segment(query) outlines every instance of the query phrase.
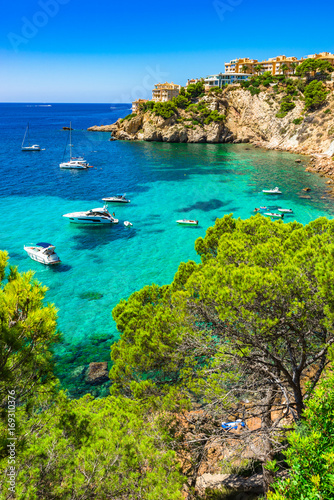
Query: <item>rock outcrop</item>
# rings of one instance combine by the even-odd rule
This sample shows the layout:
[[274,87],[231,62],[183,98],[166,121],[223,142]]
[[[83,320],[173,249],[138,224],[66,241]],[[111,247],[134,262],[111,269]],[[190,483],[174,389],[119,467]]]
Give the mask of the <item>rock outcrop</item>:
[[150,111],[140,112],[129,119],[119,119],[115,124],[99,127],[90,127],[89,131],[106,131],[111,132],[112,138],[122,140],[132,140],[155,141],[182,143],[234,143],[249,142],[265,148],[282,150],[309,155],[315,155],[308,169],[322,173],[327,176],[334,176],[334,163],[332,159],[334,152],[334,95],[332,83],[327,83],[329,92],[326,105],[313,112],[304,113],[304,102],[299,96],[294,99],[295,108],[288,112],[282,119],[277,116],[284,93],[276,93],[273,87],[263,89],[259,94],[253,95],[246,89],[236,86],[230,86],[221,94],[216,95],[210,92],[195,102],[202,103],[209,109],[227,117],[224,121],[213,121],[209,124],[205,124],[193,110],[178,109],[172,117],[165,119]]
[[90,363],[85,375],[85,382],[94,385],[98,385],[103,383],[109,380],[108,363],[106,362],[94,362]]

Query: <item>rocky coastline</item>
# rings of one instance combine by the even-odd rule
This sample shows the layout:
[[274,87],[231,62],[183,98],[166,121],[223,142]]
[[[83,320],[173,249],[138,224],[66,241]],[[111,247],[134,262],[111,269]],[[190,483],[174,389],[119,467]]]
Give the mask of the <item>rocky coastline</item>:
[[230,86],[219,95],[211,93],[197,99],[194,106],[200,104],[226,118],[222,121],[213,121],[208,124],[200,123],[199,114],[193,111],[178,108],[174,115],[166,119],[149,111],[136,113],[126,119],[118,119],[116,123],[110,125],[89,127],[88,131],[110,132],[112,140],[153,141],[179,143],[249,143],[259,147],[306,155],[311,157],[306,169],[327,177],[334,182],[334,100],[333,83],[327,83],[328,95],[325,105],[315,111],[305,113],[303,99],[296,99],[294,108],[282,118],[278,117],[282,96],[271,87],[262,89],[261,93],[254,95],[239,86]]

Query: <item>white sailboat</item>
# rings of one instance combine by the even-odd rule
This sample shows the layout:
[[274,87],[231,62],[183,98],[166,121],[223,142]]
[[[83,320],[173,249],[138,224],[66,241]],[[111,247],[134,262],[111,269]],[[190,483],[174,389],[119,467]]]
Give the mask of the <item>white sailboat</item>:
[[[68,162],[63,162],[59,164],[60,168],[65,169],[85,169],[89,168],[88,162],[84,160],[85,159],[81,157],[75,158],[72,157],[72,151],[71,130],[72,132],[71,121],[70,123],[70,145],[69,143],[70,149],[70,158]],[[66,149],[65,147],[64,156],[65,154]]]
[[[24,151],[39,151],[41,150],[39,145],[30,145],[29,130],[29,124],[28,122],[27,127],[24,136],[23,141],[21,146],[21,150]],[[27,134],[28,136],[28,146],[24,146],[24,144]]]

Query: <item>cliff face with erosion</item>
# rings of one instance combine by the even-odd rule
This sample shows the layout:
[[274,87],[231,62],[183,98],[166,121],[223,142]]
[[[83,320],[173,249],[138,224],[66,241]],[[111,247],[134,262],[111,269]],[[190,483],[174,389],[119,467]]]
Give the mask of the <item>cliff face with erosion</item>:
[[[329,91],[326,103],[320,108],[314,111],[304,112],[304,101],[298,98],[294,101],[295,107],[282,118],[275,116],[279,113],[282,95],[274,91],[273,87],[263,90],[259,95],[252,95],[248,90],[237,87],[229,87],[220,95],[209,94],[197,100],[195,108],[202,105],[211,111],[215,111],[220,115],[225,115],[225,119],[205,124],[198,109],[192,110],[177,109],[174,115],[166,119],[155,114],[151,111],[141,112],[129,119],[123,120],[119,119],[116,123],[103,127],[92,127],[87,130],[96,131],[111,131],[112,138],[122,140],[133,140],[200,143],[232,143],[249,142],[266,148],[284,150],[313,156],[308,169],[317,171],[330,177],[334,175],[334,162],[331,158],[334,154],[334,99],[333,84],[328,83],[327,87]],[[300,123],[293,123],[297,118]]]

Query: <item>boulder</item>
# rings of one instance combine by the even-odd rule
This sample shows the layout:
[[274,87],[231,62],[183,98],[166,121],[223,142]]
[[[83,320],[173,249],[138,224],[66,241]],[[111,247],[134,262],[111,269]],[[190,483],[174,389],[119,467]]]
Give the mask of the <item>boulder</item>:
[[108,362],[93,362],[91,363],[90,363],[85,376],[85,382],[94,385],[99,385],[109,380]]
[[207,488],[212,489],[221,489],[222,487],[229,488],[237,492],[263,493],[263,478],[262,474],[256,474],[250,477],[244,477],[232,474],[213,474],[205,473],[197,479],[196,484],[196,488],[200,493],[204,493]]

